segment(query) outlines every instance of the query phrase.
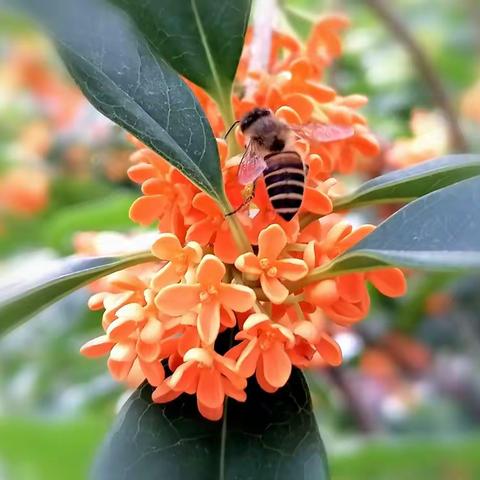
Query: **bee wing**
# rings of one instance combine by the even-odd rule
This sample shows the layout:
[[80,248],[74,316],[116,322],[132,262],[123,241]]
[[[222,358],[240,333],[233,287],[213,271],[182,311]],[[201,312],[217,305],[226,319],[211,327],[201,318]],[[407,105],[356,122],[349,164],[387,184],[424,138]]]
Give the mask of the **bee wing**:
[[241,159],[238,170],[238,179],[240,184],[245,185],[252,183],[260,176],[267,166],[267,165],[262,156],[256,149],[254,143],[250,141]]
[[332,124],[312,123],[302,125],[290,125],[291,129],[298,135],[309,140],[320,142],[331,142],[343,140],[349,138],[354,135],[354,128],[350,126],[345,126]]

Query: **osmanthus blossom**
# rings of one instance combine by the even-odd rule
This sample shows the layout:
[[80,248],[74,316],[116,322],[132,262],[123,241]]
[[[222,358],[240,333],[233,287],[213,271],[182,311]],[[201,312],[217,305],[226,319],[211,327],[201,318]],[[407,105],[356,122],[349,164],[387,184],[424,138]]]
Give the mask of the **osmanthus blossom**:
[[395,141],[386,153],[385,158],[387,167],[395,169],[405,168],[446,154],[450,149],[448,129],[446,121],[438,111],[430,111],[422,109],[415,109],[412,113],[410,121],[410,128],[413,135],[411,138],[400,138]]
[[294,281],[299,280],[307,274],[308,270],[306,263],[302,259],[288,258],[278,258],[287,245],[287,237],[281,226],[274,224],[261,231],[258,237],[258,254],[248,253],[243,254],[238,257],[235,262],[235,266],[239,271],[249,275],[253,278],[260,280],[260,284],[266,296],[272,303],[279,304],[283,303],[289,294],[289,290],[282,284],[282,280],[287,280]]
[[[153,400],[164,404],[183,394],[196,395],[198,410],[206,419],[217,420],[222,417],[226,397],[245,402],[247,382],[256,381],[266,392],[273,392],[287,384],[292,368],[305,368],[319,364],[337,366],[342,362],[342,354],[333,333],[360,321],[368,315],[370,304],[367,282],[387,296],[396,297],[405,294],[406,284],[402,271],[394,268],[319,277],[315,274],[374,230],[372,224],[353,228],[342,214],[333,213],[333,198],[342,189],[332,172],[348,173],[354,170],[358,159],[378,155],[378,144],[358,110],[367,100],[359,95],[342,97],[323,82],[325,70],[341,52],[339,33],[349,23],[342,15],[320,19],[306,45],[288,35],[275,31],[272,41],[272,53],[267,71],[248,71],[250,31],[237,74],[232,103],[236,118],[256,106],[269,108],[279,119],[301,125],[312,121],[352,127],[352,137],[330,142],[318,143],[299,140],[294,147],[308,167],[303,202],[298,214],[288,223],[277,214],[270,203],[264,182],[260,177],[252,201],[244,202],[247,193],[237,179],[237,169],[246,140],[237,128],[228,142],[218,137],[217,143],[226,194],[236,213],[228,217],[215,201],[160,157],[131,137],[137,150],[132,154],[131,179],[142,186],[142,196],[133,203],[129,215],[140,225],[157,224],[160,231],[150,250],[158,260],[142,270],[137,267],[109,276],[103,290],[92,297],[88,305],[95,310],[104,309],[102,324],[104,334],[82,346],[82,353],[88,356],[108,355],[108,366],[114,378],[123,382],[136,374],[136,383],[145,379],[154,387]],[[221,138],[228,126],[214,101],[200,88],[189,83],[204,109],[216,136]],[[242,242],[232,228],[233,221],[241,232]]]
[[198,314],[197,321],[199,336],[206,345],[212,345],[217,338],[221,325],[228,328],[235,327],[236,321],[233,312],[244,312],[250,310],[255,302],[255,295],[252,289],[243,285],[221,282],[226,272],[225,266],[216,256],[208,254],[202,260],[196,270],[194,279],[192,283],[171,285],[161,289],[156,297],[155,302],[159,310],[168,315],[177,316],[185,314],[195,309]]

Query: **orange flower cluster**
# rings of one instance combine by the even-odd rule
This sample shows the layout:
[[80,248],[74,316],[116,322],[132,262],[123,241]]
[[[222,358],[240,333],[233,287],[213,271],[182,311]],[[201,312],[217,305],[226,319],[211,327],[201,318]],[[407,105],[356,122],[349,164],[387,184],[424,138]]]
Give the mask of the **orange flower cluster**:
[[[159,266],[144,273],[125,271],[110,276],[105,292],[95,294],[90,301],[90,309],[104,309],[102,324],[105,334],[83,345],[81,352],[90,357],[109,355],[108,366],[114,378],[125,381],[134,370],[155,387],[153,400],[166,403],[184,393],[196,395],[198,408],[203,416],[214,421],[221,418],[226,397],[245,402],[248,378],[253,377],[265,391],[273,392],[285,385],[293,367],[306,368],[319,360],[325,365],[338,366],[342,360],[341,351],[334,339],[334,330],[357,323],[369,313],[370,300],[366,285],[368,281],[384,294],[393,297],[405,294],[406,285],[403,273],[395,268],[336,276],[319,276],[318,271],[370,233],[374,227],[367,224],[355,230],[341,215],[333,214],[331,195],[337,181],[331,177],[331,171],[351,172],[357,155],[376,155],[379,147],[368,130],[364,118],[355,110],[365,102],[362,96],[340,97],[330,88],[321,83],[324,70],[341,52],[338,32],[348,24],[344,17],[334,16],[320,20],[305,46],[286,34],[275,33],[270,64],[267,72],[248,72],[248,42],[239,68],[235,92],[253,79],[255,87],[246,95],[234,94],[232,101],[237,117],[255,106],[269,107],[279,118],[291,123],[319,122],[353,127],[355,134],[347,139],[326,143],[298,141],[297,150],[309,167],[302,206],[295,218],[287,222],[278,215],[270,203],[264,181],[258,180],[254,200],[229,217],[217,203],[157,155],[134,139],[137,150],[132,156],[131,179],[142,186],[143,195],[133,203],[130,213],[132,220],[144,226],[156,222],[161,233],[151,248]],[[229,150],[224,140],[217,141],[226,193],[234,208],[243,202],[243,188],[237,180],[239,157]],[[192,86],[204,108],[216,135],[220,136],[227,127],[214,101],[197,87]],[[244,149],[243,136],[237,131],[237,140]],[[238,239],[239,228],[248,245]]]

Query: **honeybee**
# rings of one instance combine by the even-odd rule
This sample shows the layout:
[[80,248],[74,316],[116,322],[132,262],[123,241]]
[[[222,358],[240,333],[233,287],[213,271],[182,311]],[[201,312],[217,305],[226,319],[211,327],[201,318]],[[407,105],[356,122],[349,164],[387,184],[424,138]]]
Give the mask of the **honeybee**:
[[[307,169],[299,153],[294,149],[295,139],[302,138],[319,142],[330,142],[337,141],[351,137],[354,133],[353,128],[348,126],[332,125],[317,123],[312,123],[301,125],[292,125],[276,118],[271,110],[263,108],[255,108],[243,116],[239,123],[240,129],[247,139],[247,145],[238,168],[238,182],[243,185],[253,184],[253,190],[257,179],[263,174],[270,202],[277,213],[286,221],[292,220],[298,211],[302,203]],[[236,212],[253,198],[253,192],[249,198],[231,214]]]

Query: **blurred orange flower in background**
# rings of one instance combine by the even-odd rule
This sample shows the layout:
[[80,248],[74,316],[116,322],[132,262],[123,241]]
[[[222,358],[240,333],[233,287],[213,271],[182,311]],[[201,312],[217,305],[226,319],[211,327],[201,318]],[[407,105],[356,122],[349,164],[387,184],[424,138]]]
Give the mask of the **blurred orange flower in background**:
[[464,117],[476,123],[480,123],[480,79],[464,93],[461,104],[461,112]]
[[445,120],[439,112],[416,109],[412,114],[410,125],[413,137],[396,140],[393,145],[386,153],[386,162],[388,167],[395,169],[403,168],[441,156],[448,152],[450,147],[449,142],[449,135]]

